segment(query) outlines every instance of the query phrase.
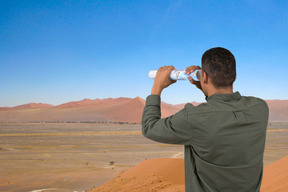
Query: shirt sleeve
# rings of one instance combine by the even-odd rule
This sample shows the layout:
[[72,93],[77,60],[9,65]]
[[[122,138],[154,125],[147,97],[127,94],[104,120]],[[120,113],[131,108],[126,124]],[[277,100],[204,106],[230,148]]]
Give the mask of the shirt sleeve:
[[149,95],[146,99],[146,104],[143,112],[142,119],[142,134],[146,137],[152,140],[163,143],[176,144],[189,145],[191,138],[191,129],[187,120],[187,112],[185,108],[181,110],[175,114],[166,118],[161,119],[161,106],[160,108],[161,101],[160,96],[156,95]]

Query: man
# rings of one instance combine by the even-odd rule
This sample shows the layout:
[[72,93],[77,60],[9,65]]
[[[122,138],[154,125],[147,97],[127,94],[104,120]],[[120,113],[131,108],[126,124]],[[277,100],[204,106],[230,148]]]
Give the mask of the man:
[[[195,81],[189,76],[189,81],[202,91],[206,97],[207,102],[194,107],[190,102],[181,110],[177,113],[169,117],[161,119],[160,104],[160,96],[163,89],[176,82],[169,79],[169,75],[174,66],[168,66],[160,67],[155,78],[151,93],[147,98],[142,118],[142,127],[143,135],[148,138],[162,143],[179,144],[185,145],[185,188],[186,192],[217,192],[253,192],[260,191],[263,169],[263,157],[268,119],[268,109],[267,104],[263,100],[253,97],[247,97],[241,96],[239,92],[233,92],[233,83],[236,78],[236,62],[232,53],[228,50],[223,48],[217,47],[206,51],[202,57],[202,65],[200,82]],[[198,66],[186,67],[186,74],[190,74],[197,69],[201,68]]]

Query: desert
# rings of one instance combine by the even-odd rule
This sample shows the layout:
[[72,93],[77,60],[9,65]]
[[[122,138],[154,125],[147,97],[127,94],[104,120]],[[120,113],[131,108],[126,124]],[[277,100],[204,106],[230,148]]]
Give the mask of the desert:
[[[122,180],[119,191],[127,191],[127,187],[134,186],[135,191],[141,191],[139,185],[143,191],[162,191],[183,191],[183,175],[181,176],[183,165],[183,147],[176,145],[170,145],[153,142],[143,137],[141,131],[141,124],[129,123],[0,123],[0,155],[1,168],[0,175],[0,191],[60,191],[60,192],[93,190],[91,191],[105,191],[103,187],[110,191],[107,183],[111,188],[111,182],[118,183]],[[283,123],[270,123],[267,133],[267,138],[264,157],[264,166],[267,167],[283,157],[287,156],[288,146],[288,125]],[[283,176],[283,163],[276,169],[270,169],[269,175],[278,175],[279,168]],[[264,174],[263,186],[270,190],[271,186],[265,184],[274,181],[266,178],[265,173]],[[141,171],[143,167],[137,168],[138,164],[143,165],[144,164],[145,172]],[[171,170],[163,173],[165,167],[171,168]],[[147,177],[151,178],[144,182],[142,179]],[[158,177],[156,173],[161,174],[165,176]]]
[[[0,177],[0,191],[9,191],[13,192],[24,191],[34,192],[47,191],[58,191],[62,192],[91,190],[96,191],[114,191],[110,188],[119,189],[116,191],[127,191],[128,186],[130,192],[134,185],[134,191],[150,191],[166,191],[183,191],[183,154],[183,146],[162,144],[147,139],[142,136],[141,125],[141,115],[146,101],[140,97],[132,98],[119,97],[121,98],[93,99],[84,99],[80,101],[73,101],[56,106],[42,103],[31,103],[13,107],[0,107],[0,160],[1,164]],[[270,111],[269,122],[264,157],[264,167],[268,167],[278,160],[288,155],[288,113],[287,100],[273,100],[267,101]],[[183,108],[185,104],[173,105],[161,102],[162,118],[171,115]],[[271,189],[271,185],[266,184],[270,181],[264,172],[264,189]],[[272,168],[268,176],[281,175],[278,169]],[[172,168],[170,172],[164,171],[166,167]],[[193,102],[193,106],[201,104]],[[271,179],[272,184],[278,182]],[[144,179],[150,177],[149,181]],[[117,186],[112,184],[117,182]]]
[[128,169],[146,159],[166,157],[181,156],[182,147],[178,146],[166,145],[150,141],[142,136],[140,124],[98,123],[18,123],[3,124],[0,124],[0,160],[1,164],[0,179],[0,191],[30,191],[42,189],[49,189],[55,191],[83,191],[102,184],[111,179],[123,171]]

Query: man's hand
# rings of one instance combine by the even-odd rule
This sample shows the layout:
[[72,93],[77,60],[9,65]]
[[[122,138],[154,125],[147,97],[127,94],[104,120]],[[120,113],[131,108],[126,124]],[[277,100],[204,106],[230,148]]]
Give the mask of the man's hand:
[[160,67],[157,72],[154,82],[154,84],[152,88],[151,94],[158,95],[160,96],[163,89],[164,89],[170,85],[176,82],[176,80],[172,80],[170,79],[170,75],[171,71],[175,69],[174,66],[163,66],[165,67]]
[[[185,71],[185,74],[190,75],[190,74],[196,70],[198,69],[202,69],[201,68],[200,66],[189,66],[191,67],[187,67]],[[190,76],[188,78],[188,80],[189,80],[191,84],[193,84],[199,89],[202,91],[202,87],[201,86],[200,81],[196,81]]]

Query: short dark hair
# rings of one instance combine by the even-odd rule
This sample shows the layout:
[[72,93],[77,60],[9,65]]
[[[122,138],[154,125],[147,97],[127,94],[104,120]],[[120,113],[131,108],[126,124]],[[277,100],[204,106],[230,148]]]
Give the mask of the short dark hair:
[[236,75],[236,61],[233,54],[228,50],[224,48],[220,47],[216,47],[208,50],[202,55],[202,68],[203,72],[206,72],[210,78],[212,83],[215,87],[216,88],[221,88],[225,87],[232,86],[234,81],[235,81]]

